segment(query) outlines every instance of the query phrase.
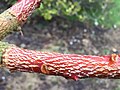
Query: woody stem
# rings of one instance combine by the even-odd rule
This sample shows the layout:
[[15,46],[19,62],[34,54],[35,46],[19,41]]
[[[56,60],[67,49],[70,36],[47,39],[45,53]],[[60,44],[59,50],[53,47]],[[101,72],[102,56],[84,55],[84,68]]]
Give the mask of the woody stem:
[[0,15],[0,40],[1,40],[7,35],[15,30],[15,31],[20,30],[20,26],[24,23],[29,15],[38,7],[39,7],[41,0],[18,0],[18,2],[8,9],[2,13]]
[[41,73],[50,75],[54,75],[63,76],[63,77],[72,79],[76,80],[79,78],[91,78],[95,77],[100,78],[114,78],[112,79],[120,78],[120,55],[112,54],[113,55],[98,56],[86,55],[70,54],[52,53],[36,51],[24,49],[8,44],[7,43],[7,48],[4,49],[2,55],[2,61],[1,65],[6,67],[7,68],[12,72],[13,71],[17,71],[34,72]]

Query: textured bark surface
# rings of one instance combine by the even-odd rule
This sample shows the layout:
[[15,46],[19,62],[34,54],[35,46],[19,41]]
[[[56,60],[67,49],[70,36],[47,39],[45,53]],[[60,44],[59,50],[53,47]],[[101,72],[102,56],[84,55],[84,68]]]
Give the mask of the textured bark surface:
[[2,57],[2,65],[8,68],[11,72],[16,71],[34,72],[46,74],[50,75],[54,75],[63,76],[63,77],[72,79],[76,80],[79,78],[94,78],[92,77],[101,78],[112,78],[117,79],[115,78],[120,78],[120,56],[115,54],[104,56],[99,56],[85,55],[69,54],[51,53],[35,51],[23,49],[14,46],[7,48]]
[[4,38],[5,36],[14,30],[18,30],[17,29],[19,26],[19,24],[15,16],[10,12],[8,11],[10,10],[7,10],[1,14],[0,15],[0,40]]
[[[46,74],[50,75],[54,75],[63,76],[63,77],[72,79],[76,80],[79,78],[90,78],[94,77],[101,78],[120,78],[120,55],[112,54],[113,55],[101,56],[84,55],[70,54],[51,53],[43,52],[41,52],[23,49],[19,48],[15,46],[9,46],[9,44],[7,48],[6,46],[2,51],[1,49],[1,57],[2,59],[0,61],[2,66],[4,66],[8,68],[11,72],[15,71],[34,72]],[[17,3],[9,9],[0,15],[0,27],[1,25],[0,31],[1,39],[8,33],[18,28],[19,25],[23,23],[35,8],[38,7],[41,0],[19,0],[18,3]],[[3,43],[1,46],[4,45]]]
[[1,15],[0,13],[0,40],[2,40],[5,36],[11,32],[13,32],[14,30],[18,31],[16,30],[20,30],[21,23],[22,25],[26,20],[28,16],[30,16],[31,13],[38,7],[39,7],[40,3],[41,0],[18,0],[18,2],[10,8],[2,13]]
[[12,12],[16,17],[19,22],[20,24],[21,22],[21,24],[25,22],[28,17],[29,16],[30,16],[33,11],[40,6],[40,4],[41,0],[18,0],[18,2],[10,8],[9,7],[10,12]]

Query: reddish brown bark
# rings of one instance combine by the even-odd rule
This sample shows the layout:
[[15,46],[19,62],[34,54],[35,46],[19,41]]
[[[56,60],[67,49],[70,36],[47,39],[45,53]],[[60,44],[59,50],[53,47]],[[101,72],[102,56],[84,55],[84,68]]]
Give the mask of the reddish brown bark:
[[18,2],[10,8],[9,9],[10,12],[14,15],[16,15],[14,16],[18,19],[19,23],[24,23],[22,22],[26,21],[27,17],[30,16],[30,15],[34,10],[40,6],[40,4],[41,0],[18,0]]
[[29,15],[38,7],[39,7],[41,0],[18,0],[18,2],[10,8],[2,13],[0,15],[0,40],[1,40],[7,35],[11,32],[13,32],[13,30],[20,30],[21,23],[22,25],[26,20]]
[[115,78],[120,78],[120,55],[112,54],[113,55],[99,56],[85,55],[69,54],[51,53],[45,52],[41,52],[29,50],[23,49],[16,47],[12,46],[14,47],[10,47],[7,49],[6,50],[2,57],[2,65],[6,66],[10,71],[18,71],[33,72],[42,73],[50,75],[54,75],[63,76],[63,77],[72,79],[76,80],[79,78],[91,78],[95,77],[100,78],[112,78],[117,79]]
[[[112,54],[113,55],[99,56],[85,55],[69,54],[51,53],[34,51],[30,50],[22,49],[15,46],[0,42],[0,64],[3,66],[7,67],[11,72],[16,70],[20,71],[33,72],[42,73],[50,75],[54,75],[63,76],[63,77],[72,79],[76,80],[79,78],[91,78],[95,77],[100,78],[120,78],[120,55]],[[0,39],[1,39],[10,32],[18,28],[19,25],[23,23],[35,8],[39,6],[41,0],[18,0],[18,2],[6,11],[1,14],[0,15]]]

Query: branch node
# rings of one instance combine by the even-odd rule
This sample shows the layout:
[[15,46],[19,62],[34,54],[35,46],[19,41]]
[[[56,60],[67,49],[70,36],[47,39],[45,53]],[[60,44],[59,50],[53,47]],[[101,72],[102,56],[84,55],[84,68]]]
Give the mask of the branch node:
[[43,64],[41,66],[41,72],[44,74],[49,74],[48,67],[47,65]]
[[118,55],[116,54],[112,54],[110,60],[110,61],[114,62],[118,61]]

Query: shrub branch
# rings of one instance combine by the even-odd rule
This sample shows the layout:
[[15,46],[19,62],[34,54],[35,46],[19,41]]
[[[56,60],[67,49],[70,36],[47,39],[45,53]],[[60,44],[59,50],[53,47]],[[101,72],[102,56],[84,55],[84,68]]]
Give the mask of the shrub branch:
[[[15,71],[30,72],[34,72],[41,73],[49,75],[56,75],[71,79],[78,80],[78,78],[95,78],[93,77],[101,78],[114,78],[112,79],[120,78],[120,55],[115,54],[102,56],[87,55],[69,54],[53,53],[47,52],[43,52],[31,50],[23,49],[18,47],[14,45],[9,44],[4,42],[0,42],[0,65],[7,68],[12,72]],[[10,8],[1,14],[0,15],[0,39],[4,38],[6,35],[14,30],[15,30],[25,22],[27,18],[35,8],[39,7],[40,1],[42,0],[18,0],[18,2]]]

